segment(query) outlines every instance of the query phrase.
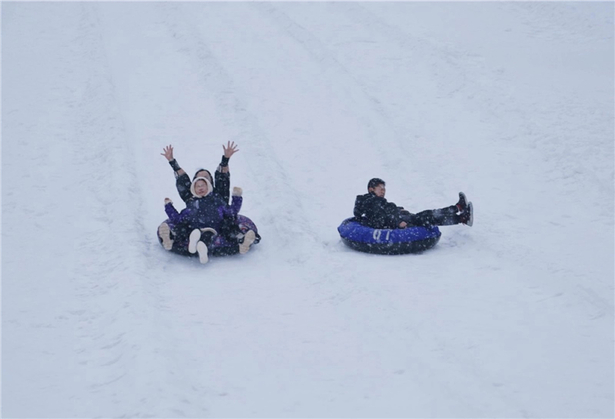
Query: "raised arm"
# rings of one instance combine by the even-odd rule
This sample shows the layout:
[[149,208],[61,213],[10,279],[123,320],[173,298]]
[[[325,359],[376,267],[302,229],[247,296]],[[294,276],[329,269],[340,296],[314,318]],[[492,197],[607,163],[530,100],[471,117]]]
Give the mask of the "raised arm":
[[223,144],[223,157],[218,169],[223,173],[228,173],[229,171],[228,163],[232,155],[239,151],[236,144],[228,140],[226,148]]
[[230,173],[228,165],[231,156],[235,153],[239,151],[236,144],[233,142],[229,141],[226,146],[223,145],[223,152],[222,160],[215,173],[215,191],[225,202],[229,203],[230,191]]
[[183,201],[187,201],[191,196],[190,190],[191,182],[190,178],[185,171],[181,168],[176,160],[173,155],[173,146],[169,145],[163,149],[163,153],[160,154],[166,157],[173,170],[176,180],[176,187],[180,196]]
[[167,145],[169,146],[164,147],[162,155],[166,158],[173,169],[175,173],[176,177],[186,173],[185,172],[178,164],[173,155],[173,146],[171,145]]

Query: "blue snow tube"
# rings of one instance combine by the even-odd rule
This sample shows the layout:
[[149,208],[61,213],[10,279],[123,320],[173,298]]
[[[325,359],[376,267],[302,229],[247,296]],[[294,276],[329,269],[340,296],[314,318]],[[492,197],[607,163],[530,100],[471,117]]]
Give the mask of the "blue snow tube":
[[403,229],[375,229],[361,224],[354,218],[350,218],[343,221],[337,229],[344,243],[355,250],[370,253],[392,255],[412,253],[420,252],[433,247],[439,241],[441,234],[439,230],[436,226],[430,227],[410,227]]

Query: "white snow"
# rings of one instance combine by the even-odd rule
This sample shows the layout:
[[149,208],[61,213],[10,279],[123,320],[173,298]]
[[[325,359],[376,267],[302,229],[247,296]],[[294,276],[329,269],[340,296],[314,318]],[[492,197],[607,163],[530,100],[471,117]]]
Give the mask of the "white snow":
[[[147,417],[509,417],[608,418],[614,416],[614,4],[610,2],[318,2],[2,2],[2,417]],[[182,209],[162,148],[173,143],[178,162],[191,174],[200,166],[214,170],[229,139],[241,149],[230,161],[232,185],[244,188],[243,213],[255,221],[264,239],[246,255],[213,259],[206,265],[166,252],[157,241],[156,228],[165,218],[162,201],[168,196]],[[344,246],[336,230],[371,177],[386,179],[388,199],[414,212],[454,204],[462,190],[475,205],[475,226],[442,227],[442,238],[436,247],[419,255],[381,256],[358,253]]]

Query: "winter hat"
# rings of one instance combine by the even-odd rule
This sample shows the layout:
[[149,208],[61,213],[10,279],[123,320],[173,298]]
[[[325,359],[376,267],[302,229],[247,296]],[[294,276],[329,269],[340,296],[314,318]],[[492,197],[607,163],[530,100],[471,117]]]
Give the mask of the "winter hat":
[[[190,190],[193,196],[197,198],[201,198],[210,194],[213,190],[213,188],[210,182],[207,178],[203,177],[198,177],[193,180],[193,181],[191,185]],[[208,189],[208,191],[205,195],[201,196],[197,195],[195,189],[195,185],[197,181],[202,180],[206,182]]]

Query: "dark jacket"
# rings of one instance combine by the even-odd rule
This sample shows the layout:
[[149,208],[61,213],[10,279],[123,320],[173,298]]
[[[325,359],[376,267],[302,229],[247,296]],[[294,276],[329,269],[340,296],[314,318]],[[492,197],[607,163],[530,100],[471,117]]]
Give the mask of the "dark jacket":
[[[214,194],[222,198],[227,203],[229,202],[230,192],[230,173],[223,173],[217,169],[214,175]],[[182,200],[186,202],[193,197],[190,190],[192,181],[188,175],[184,173],[184,174],[176,177],[176,188]]]
[[177,211],[171,203],[165,205],[165,211],[168,215],[169,219],[176,229],[187,233],[197,228],[211,227],[220,232],[224,226],[225,220],[235,220],[241,207],[242,198],[233,196],[233,204],[229,206],[217,194],[210,194],[201,198],[193,197],[186,202],[186,208],[179,213]]
[[394,229],[399,228],[400,218],[400,208],[395,204],[377,196],[373,193],[368,193],[363,195],[358,195],[355,202],[354,211],[354,215],[358,221],[367,226],[378,229]]

